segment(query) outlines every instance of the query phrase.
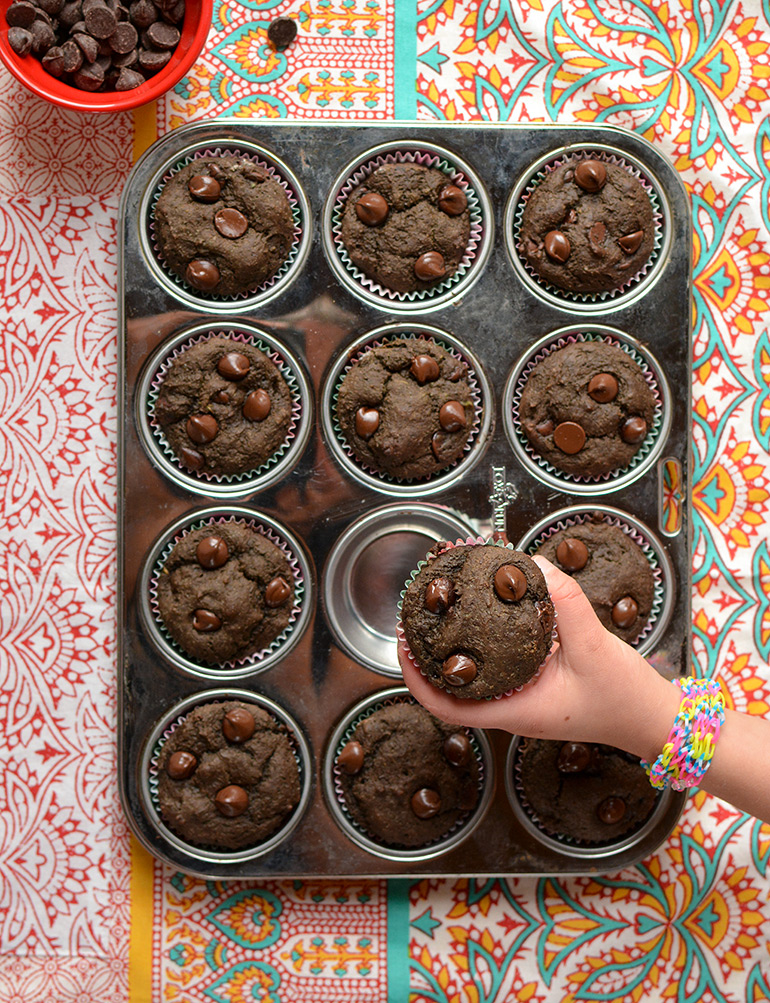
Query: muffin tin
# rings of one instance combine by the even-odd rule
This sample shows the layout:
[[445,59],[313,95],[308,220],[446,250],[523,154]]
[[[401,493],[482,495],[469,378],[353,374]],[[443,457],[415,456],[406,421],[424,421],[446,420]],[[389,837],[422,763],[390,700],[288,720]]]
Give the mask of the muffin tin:
[[[690,578],[689,443],[691,220],[687,196],[674,169],[644,139],[612,127],[412,124],[362,125],[253,124],[223,118],[178,128],[157,142],[136,165],[124,190],[119,221],[119,745],[119,787],[131,828],[148,850],[175,867],[212,878],[584,873],[624,868],[655,849],[675,826],[686,795],[666,791],[648,823],[629,839],[587,854],[544,837],[523,819],[509,776],[513,738],[502,732],[478,733],[478,747],[485,758],[485,795],[478,815],[437,852],[401,854],[354,836],[340,816],[331,775],[335,744],[357,707],[389,696],[400,679],[395,653],[396,606],[405,580],[436,539],[497,535],[526,548],[554,522],[596,510],[623,520],[651,544],[661,569],[663,596],[653,630],[644,638],[643,653],[669,679],[688,671],[690,650]],[[186,706],[227,696],[252,696],[296,727],[306,783],[290,832],[246,854],[205,851],[181,841],[160,821],[149,792],[149,766],[157,739]],[[148,596],[148,568],[182,526],[234,514],[273,529],[299,557],[304,591],[300,613],[284,641],[266,656],[227,671],[198,666],[171,648],[156,629]],[[516,257],[511,228],[519,195],[542,165],[572,150],[600,150],[637,164],[656,191],[662,220],[660,250],[644,280],[598,307],[554,296],[536,285]],[[368,341],[407,333],[433,336],[471,361],[485,407],[473,445],[457,466],[432,482],[400,484],[361,471],[349,462],[330,414],[336,382],[352,352]],[[463,280],[433,297],[392,301],[351,279],[333,247],[331,218],[339,189],[358,167],[394,150],[435,152],[447,163],[466,167],[483,222],[477,253]],[[255,296],[229,301],[200,297],[171,280],[155,255],[151,238],[151,206],[164,176],[192,155],[215,150],[244,151],[275,168],[293,189],[301,231],[293,260],[278,281]],[[512,416],[516,381],[534,352],[552,339],[588,334],[623,339],[654,366],[662,391],[662,418],[653,447],[638,465],[598,484],[577,483],[545,471],[518,441]],[[148,417],[154,371],[175,348],[210,332],[259,338],[291,371],[301,403],[292,441],[280,459],[252,478],[211,481],[180,469],[157,442]]]

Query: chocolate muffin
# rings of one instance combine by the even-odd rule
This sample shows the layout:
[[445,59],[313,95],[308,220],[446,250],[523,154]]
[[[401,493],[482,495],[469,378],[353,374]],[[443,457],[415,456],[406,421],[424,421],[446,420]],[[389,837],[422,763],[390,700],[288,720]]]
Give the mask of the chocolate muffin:
[[636,276],[647,264],[655,244],[655,221],[650,197],[641,182],[626,166],[597,158],[570,158],[545,175],[528,196],[521,215],[518,247],[530,268],[547,283],[571,293],[598,293],[620,289]]
[[422,847],[446,835],[475,808],[479,800],[480,774],[478,763],[465,729],[443,723],[415,702],[399,702],[382,707],[360,722],[336,759],[338,777],[346,809],[354,824],[364,833],[387,846],[411,848]]
[[523,806],[546,834],[583,844],[604,844],[616,841],[640,828],[652,813],[658,797],[638,759],[611,746],[526,738],[519,746],[516,764],[516,786]]
[[295,579],[289,560],[282,549],[247,523],[232,519],[224,522],[213,522],[187,533],[173,546],[156,577],[155,591],[159,616],[165,630],[189,657],[200,664],[213,665],[246,658],[267,648],[290,624],[294,607]]
[[176,834],[194,845],[236,850],[259,844],[280,829],[300,801],[300,778],[298,765],[285,729],[275,718],[255,704],[238,701],[201,704],[189,712],[163,744],[158,760],[158,802],[162,818]]
[[572,577],[579,583],[604,626],[632,645],[649,624],[655,593],[655,580],[652,568],[643,550],[630,535],[617,526],[598,518],[553,533],[536,551]]
[[292,422],[292,394],[282,373],[266,354],[251,344],[222,337],[213,337],[188,347],[171,362],[160,384],[153,412],[155,422],[182,466],[192,471],[215,475],[236,475],[258,470],[287,442]]
[[467,366],[435,342],[424,338],[403,338],[368,350],[355,361],[343,378],[337,394],[336,419],[347,446],[364,466],[399,480],[423,480],[448,468],[461,458],[474,428],[476,417]]
[[206,156],[194,160],[183,167],[164,184],[154,209],[154,232],[158,253],[170,271],[198,292],[224,298],[255,292],[262,284],[272,278],[288,258],[294,237],[294,223],[289,199],[282,185],[263,168],[248,159],[235,156]]
[[554,609],[541,571],[527,554],[497,545],[458,545],[440,552],[447,544],[436,544],[426,563],[408,584],[402,599],[401,616],[405,638],[417,666],[437,688],[451,691],[456,697],[481,699],[500,695],[523,685],[535,675],[550,651],[554,624]]
[[627,467],[651,433],[656,415],[656,398],[638,363],[624,350],[604,340],[575,342],[550,352],[534,366],[524,380],[518,404],[518,416],[521,429],[536,453],[554,467],[570,475],[587,478],[598,478]]
[[470,235],[470,216],[465,191],[442,171],[435,168],[405,162],[384,164],[376,169],[348,195],[342,213],[340,235],[350,261],[366,276],[388,289],[402,294],[432,288],[455,273],[466,251]]

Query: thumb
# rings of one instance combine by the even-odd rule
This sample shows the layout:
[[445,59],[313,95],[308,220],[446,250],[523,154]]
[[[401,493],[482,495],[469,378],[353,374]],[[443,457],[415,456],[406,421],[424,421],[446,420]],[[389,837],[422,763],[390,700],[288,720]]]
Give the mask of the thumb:
[[585,655],[593,653],[601,648],[605,639],[606,633],[587,597],[577,582],[540,555],[533,558],[544,574],[550,595],[557,613],[556,625],[560,644],[564,650],[564,654],[569,658],[571,651]]

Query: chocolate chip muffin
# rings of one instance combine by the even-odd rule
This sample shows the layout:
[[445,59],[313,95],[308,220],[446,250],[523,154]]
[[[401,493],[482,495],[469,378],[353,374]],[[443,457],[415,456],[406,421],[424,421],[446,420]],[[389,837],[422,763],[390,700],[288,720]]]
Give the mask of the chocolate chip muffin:
[[384,164],[376,169],[348,195],[342,213],[340,235],[350,261],[366,276],[388,289],[400,293],[429,290],[455,273],[466,251],[470,235],[470,217],[465,190],[439,169],[405,162]]
[[189,712],[163,744],[158,760],[158,803],[163,820],[177,834],[191,844],[229,850],[238,850],[259,844],[278,831],[296,807],[300,799],[300,777],[298,767],[286,729],[259,705],[238,701],[201,704]]
[[265,169],[245,158],[204,156],[179,169],[164,185],[154,208],[154,234],[159,255],[171,271],[196,291],[226,299],[253,292],[274,276],[288,258],[294,237],[294,224],[291,207],[285,189]]
[[619,289],[636,276],[648,262],[655,243],[655,226],[653,210],[649,195],[640,181],[627,167],[604,159],[582,157],[569,159],[548,173],[530,193],[522,210],[518,247],[528,265],[538,276],[559,289],[574,293],[599,293]]
[[572,577],[579,583],[604,626],[628,643],[633,644],[649,624],[655,593],[655,580],[650,563],[642,549],[630,535],[617,526],[598,518],[553,533],[536,551]]
[[514,768],[516,772],[516,788],[523,806],[546,834],[585,844],[604,844],[616,841],[638,829],[651,815],[657,800],[657,791],[651,786],[639,759],[610,746],[534,739],[526,739],[521,742]]
[[221,522],[213,522],[187,533],[173,546],[156,577],[155,591],[158,614],[164,629],[191,659],[203,665],[213,665],[247,658],[264,650],[289,626],[294,608],[295,580],[289,560],[282,549],[248,523],[232,519]]
[[482,699],[505,693],[526,683],[536,674],[551,649],[555,613],[541,570],[526,554],[496,545],[458,545],[440,552],[447,544],[437,544],[420,570],[408,584],[402,599],[401,616],[404,635],[415,663],[433,685],[466,699]]
[[550,352],[534,366],[524,380],[518,404],[518,416],[521,429],[536,453],[558,470],[577,477],[598,478],[627,467],[652,431],[656,414],[656,398],[638,363],[624,350],[604,340],[575,342]]
[[354,824],[364,833],[387,846],[413,848],[424,846],[446,835],[476,807],[480,793],[480,773],[478,763],[465,729],[446,724],[433,717],[417,703],[405,701],[384,706],[360,722],[338,755],[335,764],[346,810]]
[[450,467],[461,458],[475,426],[476,416],[467,365],[435,342],[425,338],[404,338],[364,351],[342,378],[336,401],[336,418],[345,443],[364,466],[399,480],[423,480]]
[[260,469],[287,441],[292,423],[292,394],[284,377],[274,362],[254,345],[224,337],[213,337],[188,347],[172,361],[162,378],[153,410],[154,421],[183,467],[189,470],[214,475],[237,475]]

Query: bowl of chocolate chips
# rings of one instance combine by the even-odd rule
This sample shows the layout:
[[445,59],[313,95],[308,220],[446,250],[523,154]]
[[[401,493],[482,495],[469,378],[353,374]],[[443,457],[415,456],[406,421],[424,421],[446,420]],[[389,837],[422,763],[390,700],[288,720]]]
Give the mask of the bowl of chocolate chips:
[[176,85],[194,63],[204,46],[211,23],[213,0],[0,0],[0,57],[13,75],[32,92],[62,107],[82,111],[122,112],[152,101]]

